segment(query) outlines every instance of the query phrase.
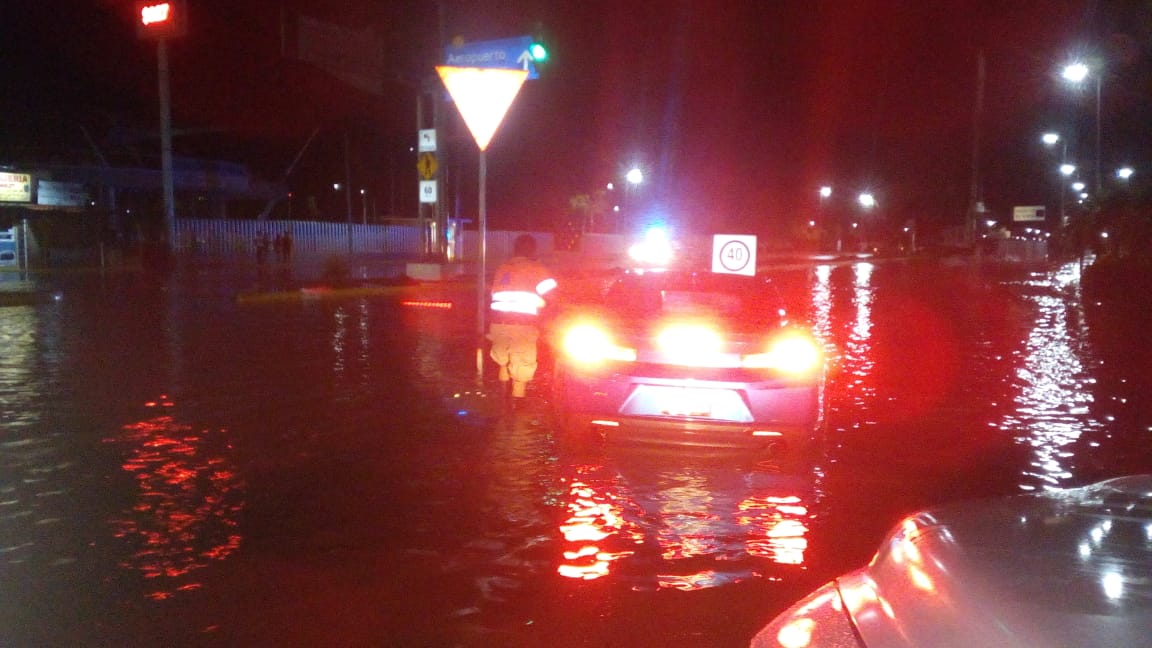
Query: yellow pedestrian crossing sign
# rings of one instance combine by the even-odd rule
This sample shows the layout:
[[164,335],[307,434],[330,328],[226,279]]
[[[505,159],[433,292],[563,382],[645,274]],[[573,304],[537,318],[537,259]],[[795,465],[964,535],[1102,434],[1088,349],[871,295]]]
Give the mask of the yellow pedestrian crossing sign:
[[434,178],[438,169],[438,165],[435,155],[430,152],[424,152],[419,154],[417,168],[420,177],[425,180],[430,180]]

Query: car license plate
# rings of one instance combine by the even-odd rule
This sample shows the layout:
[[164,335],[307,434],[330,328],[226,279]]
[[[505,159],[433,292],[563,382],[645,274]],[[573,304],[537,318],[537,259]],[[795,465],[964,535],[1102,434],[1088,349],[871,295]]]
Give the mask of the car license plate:
[[661,395],[661,411],[664,415],[682,417],[711,417],[713,405],[712,390],[706,389],[682,388],[667,388]]
[[709,388],[672,385],[650,385],[638,384],[618,410],[619,414],[625,416],[693,418],[702,418],[733,422],[749,422],[753,420],[751,413],[738,391],[726,388]]

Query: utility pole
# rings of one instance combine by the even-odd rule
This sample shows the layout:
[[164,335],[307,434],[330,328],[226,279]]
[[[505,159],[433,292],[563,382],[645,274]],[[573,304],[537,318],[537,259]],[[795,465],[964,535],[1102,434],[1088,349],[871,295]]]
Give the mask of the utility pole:
[[167,39],[161,38],[157,43],[158,75],[160,106],[160,124],[162,183],[165,235],[168,252],[174,251],[176,247],[175,211],[174,202],[174,176],[172,154],[172,138],[171,107]]
[[138,38],[149,40],[156,40],[157,47],[158,92],[160,107],[161,168],[164,211],[163,217],[167,251],[172,252],[176,249],[175,232],[174,184],[173,176],[171,106],[167,41],[171,38],[185,36],[187,29],[186,0],[170,0],[166,2],[136,0],[134,8]]
[[970,245],[975,243],[976,222],[983,209],[982,193],[980,172],[981,134],[984,97],[985,77],[985,59],[984,52],[981,48],[977,55],[977,82],[974,112],[973,140],[971,170],[970,202],[964,228],[964,242]]
[[349,260],[349,265],[352,262],[351,257],[353,250],[353,228],[351,170],[349,155],[349,137],[346,125],[344,133],[344,156],[345,186],[346,220]]
[[[444,180],[447,174],[448,148],[442,106],[442,98],[443,92],[437,82],[438,78],[430,76],[432,89],[432,122],[438,138],[445,144],[437,152],[441,171],[437,180],[437,198],[433,206],[435,224],[432,237],[432,252],[437,262],[445,261],[446,242],[444,237],[447,231],[446,188],[447,184]],[[435,47],[437,65],[443,55],[445,43],[446,15],[445,2],[441,0],[437,3],[437,39]]]

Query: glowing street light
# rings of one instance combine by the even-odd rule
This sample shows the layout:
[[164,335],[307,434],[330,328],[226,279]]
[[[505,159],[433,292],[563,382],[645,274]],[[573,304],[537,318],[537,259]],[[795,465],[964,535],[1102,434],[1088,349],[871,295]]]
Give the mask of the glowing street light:
[[1073,62],[1062,69],[1062,77],[1069,82],[1077,85],[1085,81],[1089,76],[1093,76],[1095,80],[1096,107],[1095,122],[1096,137],[1095,164],[1095,173],[1096,193],[1100,194],[1101,188],[1100,161],[1101,155],[1101,79],[1102,75],[1099,70],[1094,71],[1084,62]]
[[864,192],[859,194],[858,199],[859,204],[866,209],[870,209],[876,206],[876,200],[873,194],[869,192]]
[[623,207],[622,211],[625,219],[631,220],[633,216],[633,204],[632,194],[645,179],[643,171],[637,166],[633,166],[624,175],[626,182],[623,201]]
[[1090,68],[1085,63],[1079,62],[1074,62],[1064,67],[1062,74],[1064,79],[1073,83],[1079,83],[1085,80],[1088,76],[1090,72]]
[[[1044,144],[1050,148],[1055,146],[1057,143],[1061,143],[1061,155],[1060,159],[1061,163],[1060,171],[1063,175],[1068,176],[1075,172],[1075,166],[1067,163],[1067,141],[1055,132],[1047,132],[1042,134],[1041,139]],[[1067,224],[1066,202],[1066,191],[1064,183],[1060,182],[1059,202],[1060,210],[1060,222],[1065,225]]]
[[1116,170],[1116,174],[1118,178],[1125,181],[1130,179],[1134,173],[1134,170],[1130,167],[1122,167]]
[[[819,198],[817,213],[818,225],[822,230],[818,233],[821,241],[818,242],[818,247],[822,247],[822,240],[825,234],[823,231],[825,224],[825,204],[832,195],[832,187],[829,185],[824,185],[820,187],[818,192]],[[837,233],[836,248],[837,252],[841,251],[842,243],[840,236],[839,228],[836,228]]]

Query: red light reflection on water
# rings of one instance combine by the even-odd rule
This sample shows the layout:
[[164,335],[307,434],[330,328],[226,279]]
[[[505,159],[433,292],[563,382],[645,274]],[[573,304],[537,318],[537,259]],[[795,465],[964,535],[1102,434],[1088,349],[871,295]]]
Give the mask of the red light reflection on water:
[[122,445],[125,453],[121,468],[134,477],[138,489],[136,503],[119,517],[109,521],[117,537],[133,545],[134,551],[120,566],[140,572],[146,579],[156,579],[155,589],[147,596],[158,600],[172,597],[175,593],[199,588],[201,583],[188,580],[192,573],[212,561],[225,559],[238,548],[242,538],[236,531],[238,512],[244,507],[239,495],[241,482],[221,452],[227,448],[224,430],[193,430],[192,426],[177,421],[171,413],[175,403],[163,395],[159,400],[144,403],[156,415],[123,426],[119,435],[104,441]]
[[[808,547],[810,509],[798,494],[753,492],[730,493],[733,483],[710,483],[706,478],[671,480],[652,490],[645,488],[642,503],[626,482],[619,477],[599,482],[591,478],[597,468],[584,465],[568,485],[567,516],[558,528],[568,544],[557,569],[559,575],[580,580],[593,580],[609,576],[617,562],[635,557],[641,547],[658,548],[662,569],[690,559],[711,558],[722,564],[733,564],[741,554],[780,565],[803,565]],[[693,590],[721,585],[753,574],[704,569],[686,575],[669,572],[652,575],[657,586],[662,589]]]
[[747,549],[749,554],[768,559],[781,564],[802,565],[808,545],[808,509],[798,496],[761,496],[747,498],[739,504],[741,525],[759,530],[761,538],[749,540]]
[[[621,552],[610,552],[601,549],[601,542],[619,535],[628,537],[630,525],[625,521],[620,503],[610,494],[601,493],[582,481],[574,480],[569,484],[567,508],[569,515],[561,525],[560,530],[566,541],[572,543],[574,547],[562,553],[564,560],[558,568],[558,573],[569,578],[592,580],[608,575],[611,563],[633,553],[629,551]],[[633,528],[630,533],[637,536],[637,530]]]

